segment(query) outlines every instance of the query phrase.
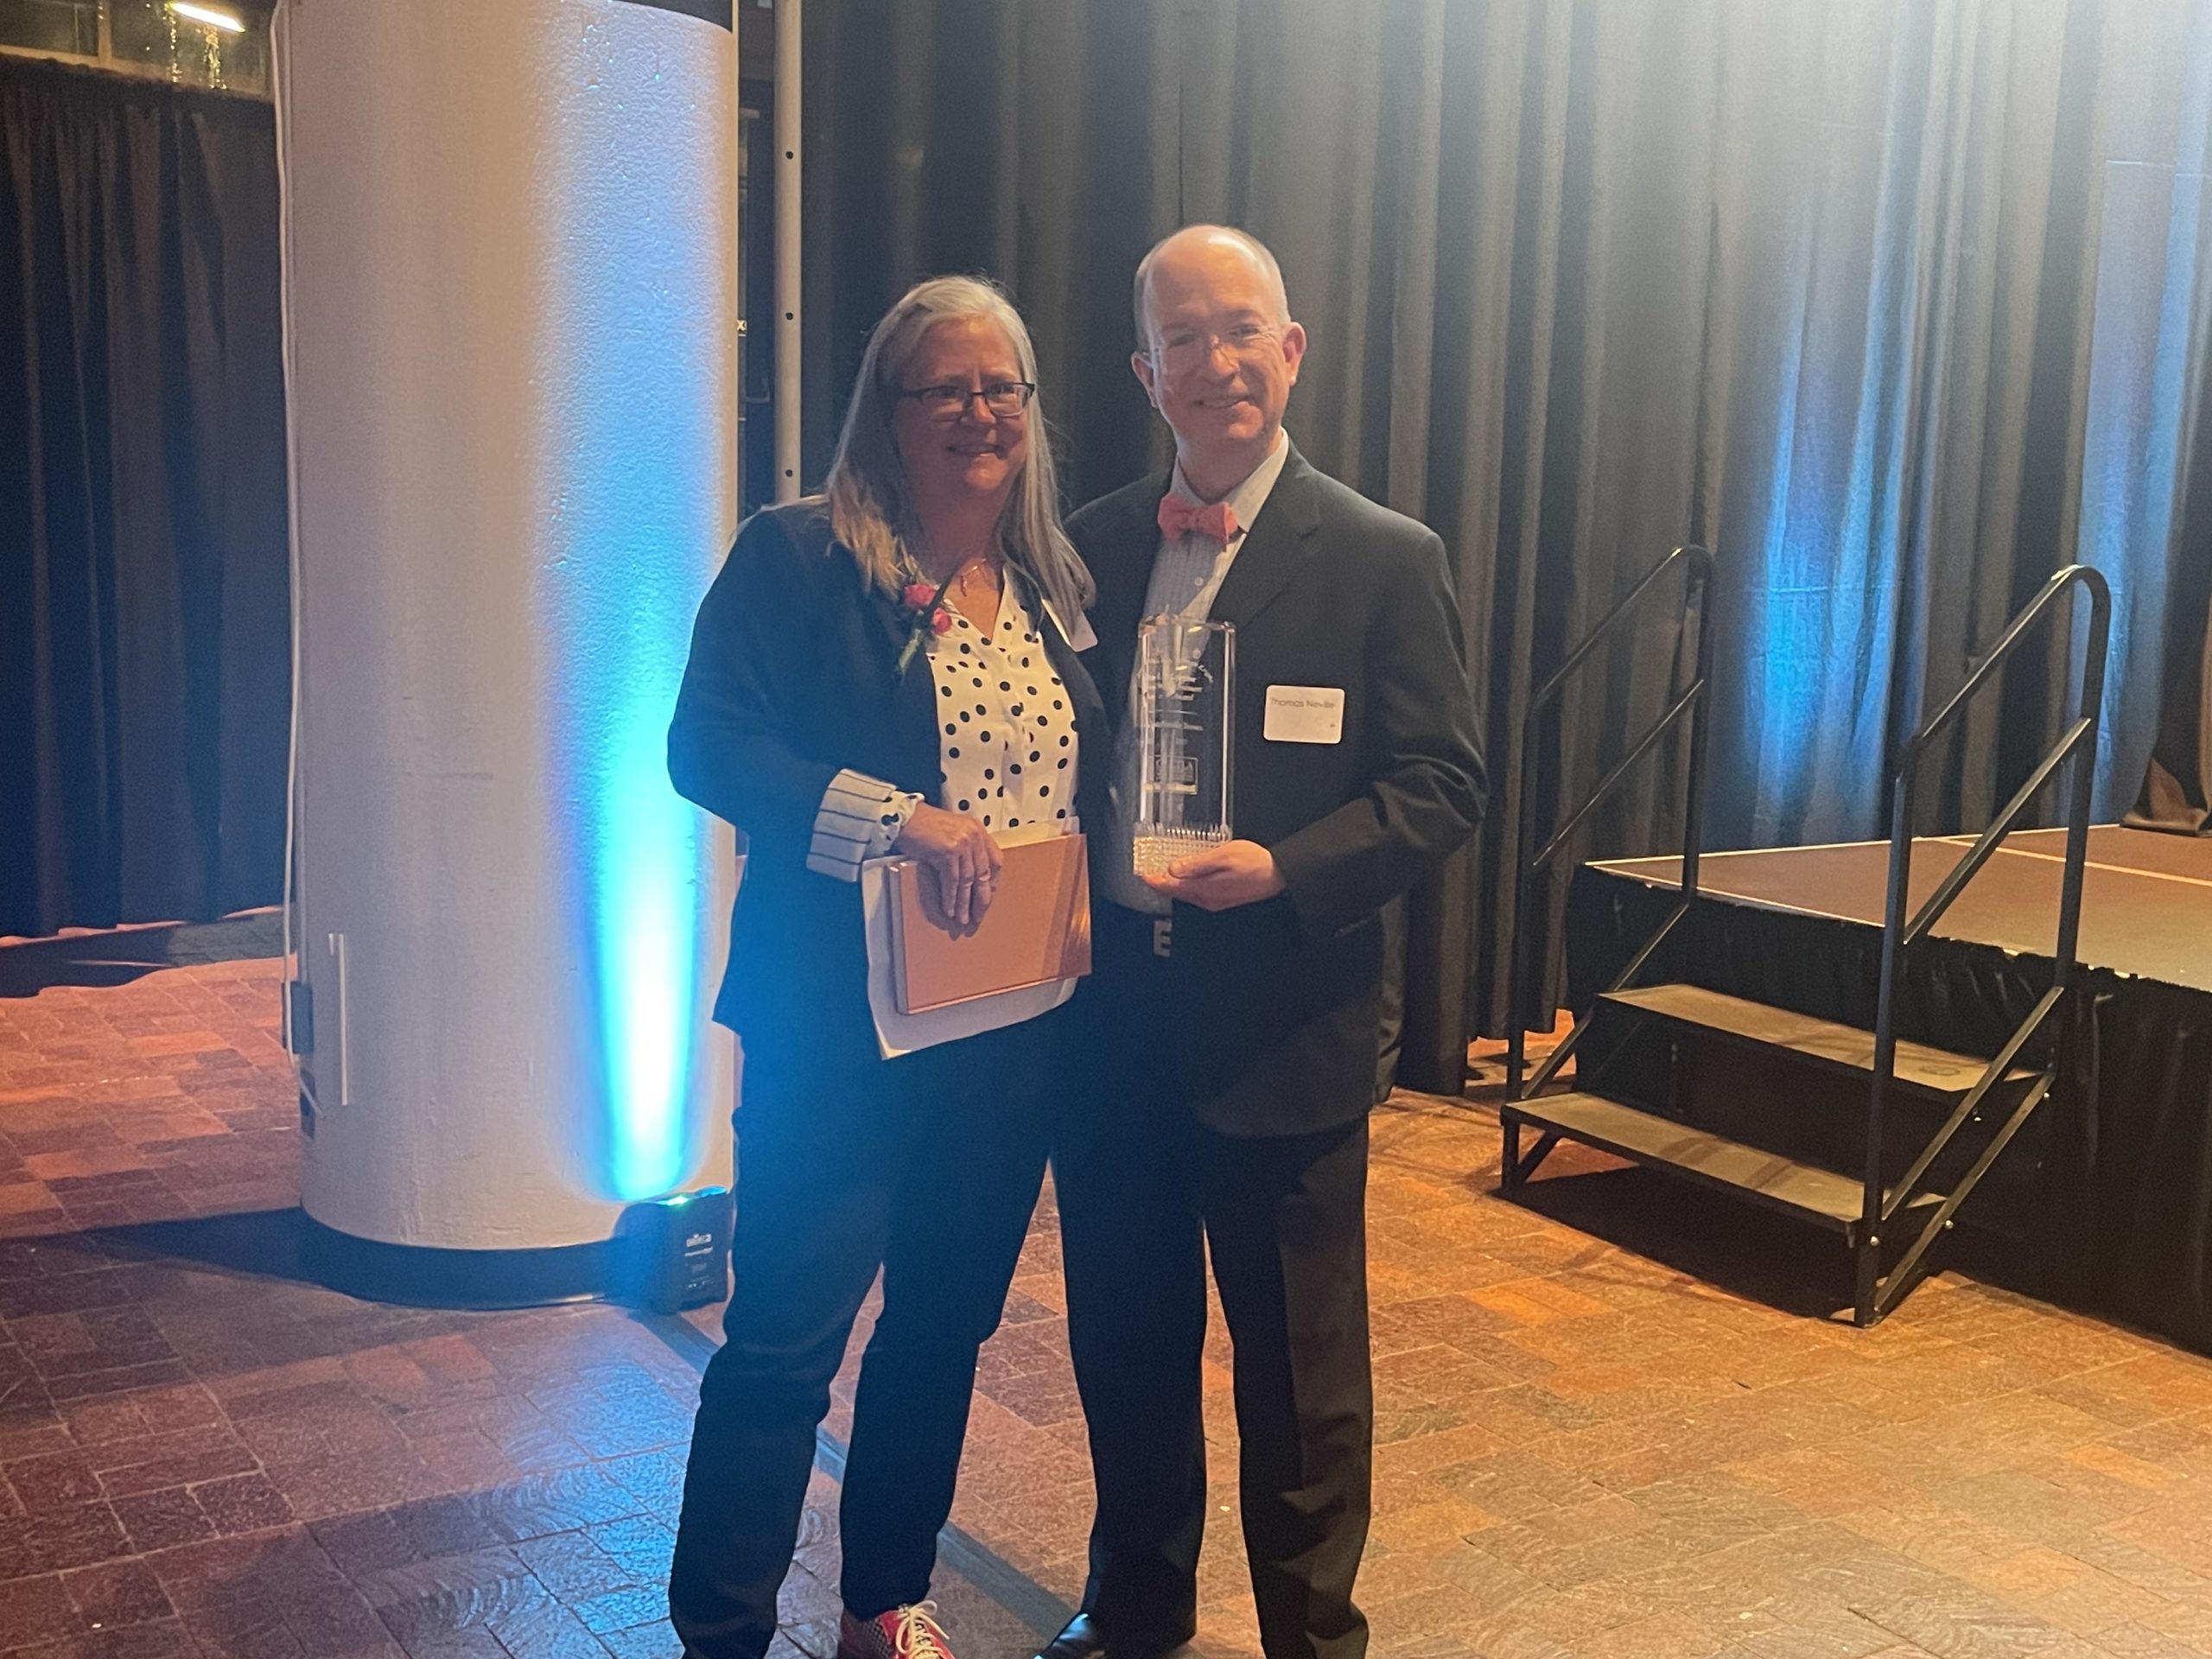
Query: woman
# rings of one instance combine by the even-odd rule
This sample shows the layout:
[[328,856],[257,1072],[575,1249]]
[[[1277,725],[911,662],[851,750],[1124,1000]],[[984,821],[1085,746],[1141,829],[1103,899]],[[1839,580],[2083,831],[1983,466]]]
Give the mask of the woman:
[[1018,313],[986,282],[953,276],[919,283],[874,329],[823,496],[751,518],[702,604],[670,737],[671,773],[679,791],[745,831],[749,849],[716,1015],[744,1039],[733,1297],[702,1389],[671,1586],[672,1621],[696,1659],[760,1659],[775,1631],[777,1592],[792,1554],[819,1425],[855,1317],[880,1266],[884,1300],[860,1376],[840,1511],[844,1659],[939,1659],[944,1639],[924,1604],[954,1484],[979,1345],[995,1327],[1042,1178],[1046,1088],[1058,1072],[1067,1011],[884,1061],[870,1014],[857,872],[862,858],[893,851],[921,861],[925,893],[956,926],[983,913],[1001,862],[993,832],[1096,819],[1107,769],[1083,750],[1103,711],[1062,626],[1079,626],[1091,582],[1060,528],[1051,451],[1034,408],[1034,352]]

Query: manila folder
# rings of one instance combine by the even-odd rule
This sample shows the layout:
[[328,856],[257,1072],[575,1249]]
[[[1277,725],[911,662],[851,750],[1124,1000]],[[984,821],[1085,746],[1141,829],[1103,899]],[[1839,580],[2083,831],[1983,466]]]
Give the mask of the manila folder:
[[1085,836],[1077,833],[1002,847],[1003,866],[996,891],[978,926],[960,937],[931,921],[921,901],[922,868],[914,860],[897,859],[887,864],[897,1001],[901,1014],[918,1014],[979,998],[1084,976],[1090,971],[1090,923]]

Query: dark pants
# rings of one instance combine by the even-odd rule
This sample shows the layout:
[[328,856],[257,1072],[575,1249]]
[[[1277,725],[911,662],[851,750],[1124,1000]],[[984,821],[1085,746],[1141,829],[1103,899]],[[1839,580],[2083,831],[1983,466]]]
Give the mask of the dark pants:
[[883,1305],[862,1362],[840,1507],[842,1603],[862,1619],[928,1596],[938,1532],[950,1513],[980,1345],[996,1327],[1041,1182],[1047,1128],[1044,1105],[1067,1009],[1035,1022],[830,1076],[810,1056],[769,1045],[748,1046],[739,1131],[733,1295],[724,1316],[725,1341],[706,1370],[695,1427],[671,1584],[671,1621],[696,1659],[760,1659],[776,1630],[778,1592],[792,1556],[820,1423],[859,1308],[881,1268]]
[[1232,1340],[1241,1513],[1267,1659],[1359,1659],[1367,1646],[1367,1624],[1351,1598],[1371,1511],[1372,1416],[1364,1255],[1365,1120],[1310,1135],[1226,1137],[1199,1124],[1175,1085],[1173,1057],[1141,1035],[1169,1029],[1170,974],[1128,914],[1101,905],[1096,941],[1098,970],[1086,993],[1093,1053],[1119,1062],[1095,1103],[1065,1115],[1052,1157],[1064,1241],[1071,1350],[1089,1427],[1098,1501],[1084,1606],[1113,1637],[1178,1637],[1192,1627],[1205,1499],[1199,1370],[1206,1317],[1204,1249],[1208,1248]]

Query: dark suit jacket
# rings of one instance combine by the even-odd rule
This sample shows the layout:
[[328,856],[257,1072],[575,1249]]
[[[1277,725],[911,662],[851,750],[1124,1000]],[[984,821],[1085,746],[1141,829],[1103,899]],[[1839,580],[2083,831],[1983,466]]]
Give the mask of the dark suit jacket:
[[[850,551],[835,540],[823,504],[814,500],[766,510],[747,519],[701,607],[669,736],[669,772],[678,792],[744,831],[749,844],[715,1018],[753,1040],[772,1036],[809,1043],[829,1065],[879,1054],[867,1001],[865,952],[858,885],[809,871],[805,863],[816,815],[832,777],[849,767],[941,804],[944,780],[932,680],[926,657],[918,652],[902,676],[895,664],[910,633],[909,613],[868,584]],[[1097,696],[1081,662],[1033,598],[1049,659],[1068,689],[1077,729],[1077,811],[1087,822],[1103,810],[1110,753]]]
[[[1211,616],[1236,625],[1233,832],[1272,850],[1287,890],[1272,901],[1215,913],[1177,906],[1172,959],[1187,1027],[1178,1035],[1178,1060],[1199,1120],[1230,1135],[1311,1132],[1354,1121],[1371,1105],[1384,963],[1379,912],[1471,836],[1485,795],[1459,617],[1443,545],[1435,533],[1313,469],[1294,448],[1219,590]],[[1067,529],[1098,581],[1097,646],[1084,655],[1115,721],[1123,720],[1137,627],[1160,538],[1154,515],[1171,479],[1160,473],[1090,504]],[[1267,688],[1278,684],[1341,688],[1345,695],[1342,741],[1332,746],[1264,741]]]

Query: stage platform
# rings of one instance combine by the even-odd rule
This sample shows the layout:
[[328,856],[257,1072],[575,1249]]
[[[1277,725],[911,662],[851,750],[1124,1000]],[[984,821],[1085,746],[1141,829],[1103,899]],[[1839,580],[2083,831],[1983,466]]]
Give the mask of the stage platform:
[[[2085,971],[2084,1032],[2060,1089],[1962,1214],[1961,1222],[2020,1242],[2050,1294],[2101,1308],[2212,1352],[2212,840],[2101,825],[2090,831],[2079,952]],[[1699,907],[1644,979],[1678,979],[1872,1028],[1890,846],[1882,842],[1705,855]],[[1906,962],[1900,995],[1900,1035],[1966,1052],[1993,1054],[2048,982],[2063,866],[2063,830],[2013,835]],[[1679,883],[1679,858],[1604,861],[1578,871],[1568,907],[1569,998],[1581,1010],[1662,916]],[[1911,885],[1916,903],[1935,887],[1972,844],[1961,836],[1916,842]]]

